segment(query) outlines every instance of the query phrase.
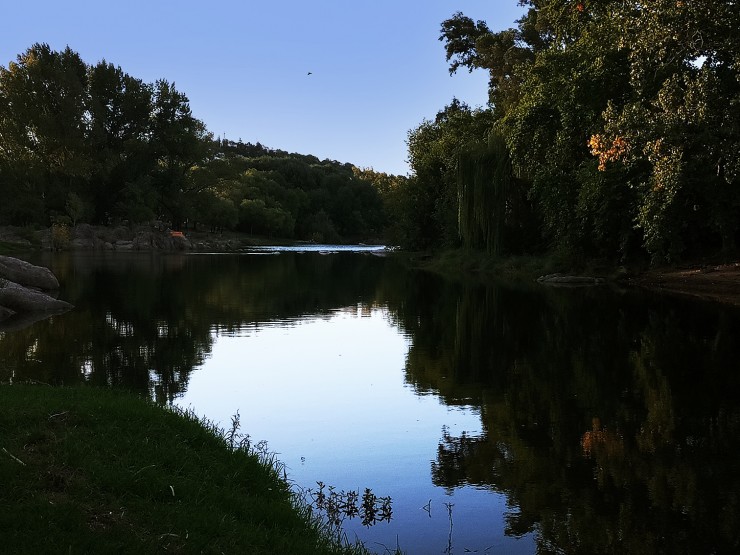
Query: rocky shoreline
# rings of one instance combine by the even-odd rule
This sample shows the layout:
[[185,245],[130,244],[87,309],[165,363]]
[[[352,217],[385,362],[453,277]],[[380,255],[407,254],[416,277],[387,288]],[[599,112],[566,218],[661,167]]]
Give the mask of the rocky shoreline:
[[72,309],[73,305],[65,301],[57,299],[55,295],[59,288],[59,282],[52,272],[47,268],[33,265],[27,262],[8,256],[0,256],[0,331],[22,328],[40,319]]
[[200,251],[223,252],[234,251],[250,245],[250,242],[237,234],[220,234],[201,232],[190,232],[184,233],[171,231],[158,221],[149,225],[104,227],[82,224],[72,227],[56,227],[34,231],[8,227],[0,229],[0,243],[19,250],[117,251],[125,252],[140,251]]
[[[185,234],[170,231],[159,222],[153,222],[148,225],[107,227],[82,224],[67,229],[68,234],[61,245],[54,245],[53,228],[35,231],[30,231],[18,228],[0,227],[0,246],[9,247],[13,250],[40,250],[119,251],[158,251],[235,252],[259,243],[259,239],[241,234],[227,232],[222,234],[190,231]],[[699,264],[682,268],[653,268],[618,277],[617,281],[627,285],[655,290],[669,294],[687,295],[725,304],[740,306],[740,261],[716,265]],[[538,282],[551,286],[584,286],[601,284],[604,280],[597,278],[559,274],[552,274],[538,278]],[[0,322],[7,318],[7,309],[2,308],[0,302]]]
[[[180,251],[213,252],[234,252],[253,245],[250,239],[238,234],[221,234],[201,232],[173,232],[160,222],[153,222],[148,225],[107,227],[82,224],[73,227],[59,226],[38,230],[0,226],[0,252],[15,252],[39,250],[143,252],[176,252]],[[59,282],[49,269],[33,265],[13,257],[0,255],[0,332],[21,329],[37,321],[74,308],[71,304],[56,298],[59,287]]]

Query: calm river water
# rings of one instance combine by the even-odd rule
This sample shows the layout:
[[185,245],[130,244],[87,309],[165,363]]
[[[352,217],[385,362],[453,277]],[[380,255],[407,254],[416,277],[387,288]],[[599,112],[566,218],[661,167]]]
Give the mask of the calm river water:
[[510,554],[559,553],[740,553],[740,311],[734,308],[605,287],[578,289],[452,283],[431,275],[409,271],[375,251],[341,252],[261,252],[226,255],[36,254],[31,260],[51,266],[62,282],[61,297],[74,303],[77,309],[19,330],[0,328],[0,382],[31,379],[54,384],[90,383],[135,390],[163,402],[190,408],[225,427],[238,410],[244,432],[277,453],[296,489],[315,489],[320,481],[341,491],[370,489],[393,500],[393,520],[365,528],[357,519],[345,521],[344,531],[380,554],[398,545],[409,554],[458,553]]

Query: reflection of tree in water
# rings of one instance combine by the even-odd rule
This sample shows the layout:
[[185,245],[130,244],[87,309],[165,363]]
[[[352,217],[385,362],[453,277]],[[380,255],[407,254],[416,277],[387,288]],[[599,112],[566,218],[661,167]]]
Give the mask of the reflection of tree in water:
[[673,553],[734,552],[740,548],[736,524],[740,519],[740,482],[736,474],[740,449],[740,375],[737,371],[739,319],[736,310],[629,295],[618,298],[590,289],[574,291],[520,290],[446,283],[434,276],[396,270],[389,261],[372,257],[282,254],[278,256],[118,256],[106,258],[59,257],[51,263],[76,309],[18,332],[0,334],[0,381],[13,377],[68,384],[86,381],[152,393],[159,401],[171,400],[187,387],[190,372],[210,354],[215,333],[233,333],[275,320],[330,314],[339,307],[388,303],[392,318],[412,339],[405,376],[420,394],[438,394],[448,405],[473,406],[481,415],[483,433],[479,436],[443,434],[432,471],[434,484],[450,489],[468,484],[505,492],[517,510],[509,515],[508,532],[514,535],[537,531],[540,553]]
[[618,299],[599,291],[519,291],[493,287],[453,287],[431,279],[420,285],[419,294],[437,300],[436,307],[415,310],[418,299],[396,307],[397,317],[414,338],[407,362],[407,379],[419,392],[437,393],[449,404],[474,406],[481,412],[482,436],[442,434],[432,472],[433,483],[450,489],[468,484],[503,491],[518,510],[508,516],[508,534],[517,535],[536,530],[540,553],[662,553],[737,552],[740,547],[740,480],[736,474],[740,444],[740,377],[736,371],[738,315],[735,310],[628,295]]
[[186,389],[190,373],[210,354],[215,333],[230,333],[246,327],[258,327],[271,320],[297,318],[303,315],[329,315],[339,307],[374,302],[377,286],[385,261],[373,256],[360,257],[283,254],[276,256],[128,256],[118,253],[114,256],[61,256],[48,261],[64,286],[63,297],[77,305],[74,310],[18,332],[0,334],[0,379],[31,379],[53,384],[73,384],[83,380],[93,384],[126,388],[149,393],[159,401],[170,402]]

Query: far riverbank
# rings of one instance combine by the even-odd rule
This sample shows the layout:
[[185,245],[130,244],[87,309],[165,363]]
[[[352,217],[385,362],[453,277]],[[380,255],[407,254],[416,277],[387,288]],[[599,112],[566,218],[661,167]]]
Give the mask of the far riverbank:
[[[626,268],[592,261],[574,268],[569,261],[552,256],[521,256],[494,258],[480,252],[458,249],[434,253],[415,253],[397,252],[397,256],[404,259],[412,266],[457,279],[462,277],[487,280],[534,281],[541,276],[557,273],[594,276],[608,282],[640,287],[672,294],[687,295],[722,303],[740,306],[740,261],[707,262],[703,261],[689,262],[674,266]],[[203,231],[187,231],[183,235],[158,226],[129,226],[107,227],[82,224],[70,229],[60,248],[66,250],[157,251],[236,252],[253,246],[289,244],[294,241],[233,232],[214,233]],[[26,228],[2,227],[0,231],[0,254],[10,255],[31,250],[49,250],[53,248],[53,229],[33,230]]]
[[493,258],[484,253],[459,249],[435,254],[407,254],[409,265],[458,279],[462,276],[479,280],[491,280],[535,282],[539,277],[557,273],[582,276],[592,276],[604,282],[644,288],[668,294],[690,296],[720,303],[740,306],[740,261],[714,263],[701,261],[672,266],[633,268],[618,267],[596,262],[592,262],[575,267],[566,260],[550,256],[524,256]]

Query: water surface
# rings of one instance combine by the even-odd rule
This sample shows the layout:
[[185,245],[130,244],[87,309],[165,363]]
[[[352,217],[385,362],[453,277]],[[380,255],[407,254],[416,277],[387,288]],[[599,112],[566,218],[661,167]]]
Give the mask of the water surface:
[[60,295],[77,309],[19,331],[0,333],[0,381],[36,380],[52,384],[90,383],[135,390],[163,402],[187,406],[225,426],[238,410],[244,431],[278,453],[297,489],[315,488],[318,480],[342,490],[367,488],[393,498],[394,520],[366,528],[355,519],[344,524],[349,537],[358,537],[380,553],[399,544],[407,553],[731,553],[740,549],[740,473],[740,315],[735,308],[602,287],[568,290],[525,285],[461,284],[406,270],[377,253],[318,248],[315,253],[285,251],[274,255],[143,255],[119,253],[35,256],[52,267],[64,285]]

